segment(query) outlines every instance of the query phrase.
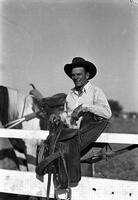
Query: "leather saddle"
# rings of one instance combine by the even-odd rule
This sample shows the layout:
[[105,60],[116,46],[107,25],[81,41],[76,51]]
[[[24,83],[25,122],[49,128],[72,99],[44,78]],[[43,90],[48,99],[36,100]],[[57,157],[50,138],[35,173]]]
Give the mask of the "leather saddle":
[[49,169],[52,168],[51,171],[53,173],[54,177],[54,184],[62,189],[65,189],[72,185],[77,185],[81,178],[80,159],[79,139],[78,132],[77,130],[73,129],[64,128],[63,124],[61,121],[58,127],[54,125],[50,126],[49,133],[50,131],[48,138],[43,142],[39,148],[38,153],[38,164],[36,168],[36,172],[39,176],[43,176],[44,174],[49,173]]

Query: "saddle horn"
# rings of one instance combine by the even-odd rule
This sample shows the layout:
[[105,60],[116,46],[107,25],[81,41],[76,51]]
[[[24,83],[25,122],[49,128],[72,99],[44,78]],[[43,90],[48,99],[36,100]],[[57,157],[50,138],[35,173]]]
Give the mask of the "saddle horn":
[[37,89],[36,88],[34,85],[34,84],[31,83],[28,85],[32,86],[33,89]]

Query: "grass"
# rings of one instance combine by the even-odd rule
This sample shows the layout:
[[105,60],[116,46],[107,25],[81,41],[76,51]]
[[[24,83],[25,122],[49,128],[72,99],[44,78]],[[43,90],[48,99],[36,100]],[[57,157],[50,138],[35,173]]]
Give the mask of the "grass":
[[122,133],[129,133],[138,134],[138,119],[126,119],[116,118],[112,118],[109,123],[108,127],[106,128],[105,132],[110,132],[115,133],[113,132]]
[[[101,161],[95,164],[95,176],[98,177],[111,178],[116,179],[129,180],[138,181],[138,148],[134,150],[133,150],[118,156],[107,161]],[[116,118],[112,118],[108,126],[105,131],[106,132],[115,133],[113,132],[120,133],[129,133],[138,134],[138,119],[125,119],[127,120]],[[122,148],[129,145],[111,144],[112,149],[114,150]]]

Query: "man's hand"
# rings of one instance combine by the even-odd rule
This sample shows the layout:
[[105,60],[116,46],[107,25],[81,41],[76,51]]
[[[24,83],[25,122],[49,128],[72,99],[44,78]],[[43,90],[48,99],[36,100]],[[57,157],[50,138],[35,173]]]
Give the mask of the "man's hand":
[[49,122],[53,124],[54,122],[57,126],[61,120],[61,117],[60,116],[55,114],[51,114],[49,118]]
[[71,115],[71,122],[70,120],[71,125],[76,125],[76,121],[78,121],[79,117],[82,116],[83,113],[82,104],[80,105],[76,108],[74,110]]

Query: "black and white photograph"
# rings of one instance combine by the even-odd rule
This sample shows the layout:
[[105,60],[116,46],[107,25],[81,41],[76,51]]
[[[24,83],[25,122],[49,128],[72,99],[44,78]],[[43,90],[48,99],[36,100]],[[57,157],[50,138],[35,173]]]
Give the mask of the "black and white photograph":
[[0,200],[126,200],[138,200],[138,194],[138,78],[138,0],[0,0]]

